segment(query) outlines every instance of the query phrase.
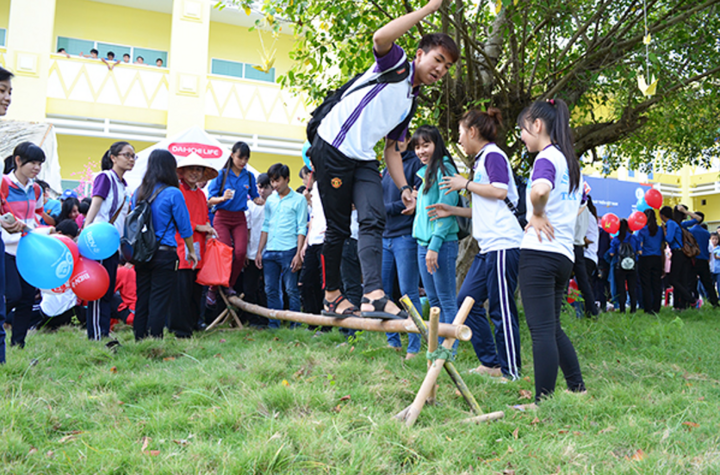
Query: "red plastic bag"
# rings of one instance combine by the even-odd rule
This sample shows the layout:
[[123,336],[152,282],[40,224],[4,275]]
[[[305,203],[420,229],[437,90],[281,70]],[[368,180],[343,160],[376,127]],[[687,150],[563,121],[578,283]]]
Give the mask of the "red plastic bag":
[[225,244],[222,243],[216,239],[208,239],[207,241],[203,267],[199,270],[196,280],[199,285],[229,287],[229,283],[232,271],[233,249]]

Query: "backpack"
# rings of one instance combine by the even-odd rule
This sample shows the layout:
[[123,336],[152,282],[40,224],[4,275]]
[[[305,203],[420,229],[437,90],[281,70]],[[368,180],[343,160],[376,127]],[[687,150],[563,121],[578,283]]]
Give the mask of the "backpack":
[[618,253],[618,259],[616,264],[616,268],[620,270],[630,271],[635,270],[636,262],[635,257],[635,253],[632,246],[629,242],[623,242],[619,244]]
[[125,222],[124,235],[121,240],[121,251],[125,260],[136,264],[149,262],[153,258],[158,246],[158,240],[155,235],[154,227],[152,221],[152,212],[151,205],[160,192],[164,190],[168,186],[164,186],[155,191],[149,199],[140,201],[128,215]]
[[[338,89],[330,93],[316,109],[311,112],[311,118],[307,124],[306,133],[309,143],[312,144],[317,135],[317,131],[322,121],[330,112],[335,105],[341,101],[346,94],[364,73],[357,75]],[[384,72],[376,78],[355,88],[353,92],[369,86],[384,83],[398,83],[404,81],[410,75],[410,65],[407,60],[399,66]],[[410,112],[402,123],[408,125],[418,106],[415,98]],[[308,156],[311,156],[310,151],[307,151]]]
[[700,249],[698,245],[697,241],[692,233],[685,228],[681,228],[682,232],[682,251],[688,258],[693,258],[700,255]]

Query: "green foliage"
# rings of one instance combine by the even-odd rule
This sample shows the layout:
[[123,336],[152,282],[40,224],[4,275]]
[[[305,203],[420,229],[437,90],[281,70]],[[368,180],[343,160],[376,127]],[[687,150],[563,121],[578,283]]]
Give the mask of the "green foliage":
[[[502,11],[496,16],[486,2],[468,2],[447,0],[440,12],[413,28],[397,42],[412,56],[423,33],[445,31],[454,37],[462,49],[462,59],[441,83],[423,88],[420,112],[414,125],[429,122],[438,125],[452,141],[457,138],[457,119],[470,107],[498,106],[506,119],[500,142],[518,163],[523,151],[514,123],[520,111],[536,99],[565,98],[572,110],[577,152],[612,169],[629,159],[631,167],[675,169],[686,163],[706,165],[718,152],[717,106],[720,102],[720,67],[717,61],[720,50],[720,0],[690,0],[679,2],[647,1],[647,21],[652,39],[646,56],[643,3],[636,0],[581,0],[571,1],[502,0]],[[293,27],[297,40],[290,57],[297,62],[293,69],[278,80],[285,87],[306,92],[313,101],[321,98],[372,63],[372,34],[382,25],[423,4],[417,1],[297,0],[267,0],[253,5],[265,15],[272,15],[272,28]],[[648,57],[650,73],[660,79],[656,96],[644,98],[637,86],[638,71],[648,72]],[[248,0],[226,0],[246,8],[252,5]]]
[[191,339],[135,342],[129,329],[118,332],[122,346],[113,354],[100,343],[88,341],[79,328],[30,335],[26,349],[9,348],[7,364],[0,367],[0,473],[25,474],[52,473],[154,474],[239,473],[243,474],[464,473],[586,473],[609,474],[660,473],[717,473],[720,469],[717,401],[720,349],[717,344],[717,311],[711,309],[677,314],[665,308],[658,318],[642,314],[602,314],[597,321],[575,319],[574,314],[562,314],[564,329],[576,347],[590,395],[582,396],[567,394],[560,374],[557,393],[534,413],[515,412],[508,406],[528,402],[523,396],[533,390],[533,360],[527,327],[521,315],[523,378],[513,383],[466,374],[477,362],[470,343],[460,343],[456,364],[484,411],[506,411],[505,419],[477,426],[458,423],[471,415],[445,374],[440,374],[437,406],[426,406],[413,429],[406,428],[391,417],[411,403],[427,371],[424,357],[405,362],[397,352],[385,350],[385,334],[364,331],[360,348],[347,344],[337,330],[314,338],[312,331],[282,329],[276,332],[247,330],[209,333]]

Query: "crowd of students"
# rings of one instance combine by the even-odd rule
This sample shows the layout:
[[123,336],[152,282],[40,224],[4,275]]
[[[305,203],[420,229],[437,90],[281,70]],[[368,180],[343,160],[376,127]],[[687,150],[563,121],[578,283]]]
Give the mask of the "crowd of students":
[[[124,53],[122,59],[117,59],[114,52],[110,51],[107,52],[106,57],[100,57],[98,49],[92,48],[87,55],[80,51],[79,57],[96,60],[100,60],[111,70],[117,65],[121,63],[126,64],[146,64],[143,56],[138,55],[133,63],[129,53]],[[57,53],[70,59],[71,55],[66,50],[65,48],[58,48]],[[161,68],[164,67],[164,62],[162,58],[157,58],[155,62],[156,66]]]
[[[458,122],[459,144],[473,162],[470,177],[462,176],[437,127],[422,124],[410,137],[408,127],[421,86],[439,82],[461,55],[453,39],[445,34],[425,34],[412,61],[395,41],[441,5],[441,0],[431,0],[423,7],[390,22],[373,34],[374,63],[319,121],[308,151],[310,164],[300,172],[305,190],[290,189],[290,167],[278,162],[256,178],[246,167],[252,153],[246,143],[238,142],[220,173],[191,157],[178,162],[166,149],[151,152],[141,186],[129,197],[123,175],[135,165],[135,150],[129,142],[115,142],[102,158],[102,171],[95,180],[84,223],[111,222],[122,235],[128,210],[145,199],[151,204],[153,226],[159,245],[151,261],[130,269],[116,254],[101,262],[112,280],[106,296],[87,305],[87,332],[90,339],[108,338],[113,316],[132,323],[136,339],[162,338],[166,327],[178,337],[187,337],[210,320],[221,304],[217,294],[243,292],[248,302],[340,318],[406,319],[407,315],[397,304],[397,295],[406,294],[419,309],[421,290],[440,312],[441,322],[451,323],[467,295],[476,300],[466,320],[473,332],[472,343],[479,364],[471,372],[515,380],[521,375],[520,333],[515,294],[518,283],[532,341],[536,403],[554,392],[558,369],[562,369],[569,391],[583,393],[585,386],[576,351],[560,325],[560,313],[573,272],[584,295],[586,313],[597,315],[596,294],[601,301],[609,275],[618,309],[624,309],[627,287],[632,312],[637,304],[636,277],[639,271],[645,311],[658,312],[664,240],[672,253],[668,283],[672,285],[676,309],[695,304],[693,275],[698,274],[712,304],[718,304],[710,279],[718,277],[712,257],[719,247],[709,253],[700,213],[689,213],[694,220],[682,221],[683,207],[661,209],[662,229],[649,210],[647,226],[635,235],[623,220],[618,236],[611,238],[596,226],[597,214],[585,187],[573,146],[567,104],[559,99],[533,102],[516,120],[528,152],[535,156],[526,193],[527,213],[518,211],[522,191],[498,137],[504,122],[499,109],[469,109]],[[32,184],[44,158],[39,148],[23,144],[14,151],[8,202],[26,227],[35,228],[43,217],[42,193]],[[22,226],[3,224],[7,311],[14,310],[12,344],[22,345],[37,292],[17,274],[12,250]],[[228,289],[203,288],[195,281],[202,264],[207,238],[215,237],[233,249],[232,271]],[[468,231],[480,247],[461,288],[456,292],[458,240]],[[74,197],[66,196],[55,224],[58,231],[82,209]],[[684,251],[683,229],[688,228],[701,247],[693,266]],[[421,349],[418,336],[409,333],[406,358],[414,356]],[[384,169],[381,174],[374,147],[385,136]],[[277,328],[281,322],[248,316],[252,324]],[[388,345],[399,349],[402,344],[399,334],[387,334]],[[0,74],[0,97],[11,78]]]
[[602,229],[593,206],[590,224],[582,237],[595,244],[586,246],[586,272],[575,272],[574,276],[577,281],[585,313],[596,317],[600,311],[614,310],[635,312],[639,308],[650,314],[657,314],[663,305],[671,305],[678,310],[699,307],[702,303],[718,307],[718,294],[720,290],[720,253],[718,229],[711,233],[704,222],[704,213],[691,211],[681,204],[674,207],[666,206],[659,210],[660,224],[657,219],[656,212],[650,208],[644,212],[648,221],[644,227],[635,232],[629,229],[628,221],[622,218],[617,236],[612,236]]

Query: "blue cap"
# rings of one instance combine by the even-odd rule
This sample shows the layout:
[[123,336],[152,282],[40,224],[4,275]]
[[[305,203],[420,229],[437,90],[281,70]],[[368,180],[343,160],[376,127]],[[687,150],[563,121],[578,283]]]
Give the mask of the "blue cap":
[[78,199],[78,195],[76,191],[68,189],[66,189],[62,194],[60,197],[61,202],[62,201],[68,198],[73,198]]

